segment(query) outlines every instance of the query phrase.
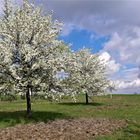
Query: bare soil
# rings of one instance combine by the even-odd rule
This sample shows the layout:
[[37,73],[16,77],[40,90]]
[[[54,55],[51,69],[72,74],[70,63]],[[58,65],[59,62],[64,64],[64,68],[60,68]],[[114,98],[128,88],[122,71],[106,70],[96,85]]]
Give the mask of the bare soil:
[[97,109],[102,111],[103,110],[113,110],[123,108],[121,109],[128,108],[132,105],[126,105],[128,104],[124,105],[115,105],[101,106],[97,107]]
[[92,119],[81,118],[83,119],[77,119],[61,120],[57,120],[50,122],[46,123],[46,124],[42,122],[43,123],[32,124],[22,125],[18,125],[13,127],[3,128],[5,129],[0,129],[0,140],[86,140],[90,138],[93,138],[99,135],[103,135],[110,134],[117,130],[121,129],[122,127],[126,126],[126,122],[121,120],[101,119],[96,119],[90,118]]

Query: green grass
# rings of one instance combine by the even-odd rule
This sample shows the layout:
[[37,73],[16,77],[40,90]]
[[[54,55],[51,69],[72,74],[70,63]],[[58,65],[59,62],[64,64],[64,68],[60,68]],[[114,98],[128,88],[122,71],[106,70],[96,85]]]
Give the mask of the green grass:
[[67,118],[78,118],[82,117],[93,118],[103,118],[122,119],[127,120],[128,124],[129,125],[125,128],[111,135],[97,137],[96,140],[139,140],[140,138],[140,95],[113,95],[112,99],[108,96],[94,97],[93,100],[95,101],[87,105],[83,102],[85,102],[84,95],[83,97],[82,95],[78,97],[78,101],[77,103],[73,103],[69,98],[65,98],[61,103],[50,103],[46,101],[42,100],[34,101],[32,104],[32,118],[26,118],[26,102],[22,100],[23,101],[17,100],[19,101],[9,102],[0,102],[0,128],[11,126],[18,124],[22,124],[38,122],[46,122],[50,120],[60,119]]

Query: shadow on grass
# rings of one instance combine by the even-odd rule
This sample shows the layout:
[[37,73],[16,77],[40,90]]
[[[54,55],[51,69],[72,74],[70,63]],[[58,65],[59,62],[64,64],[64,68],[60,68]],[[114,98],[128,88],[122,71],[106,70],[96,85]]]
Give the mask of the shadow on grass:
[[57,104],[63,105],[74,106],[78,105],[89,106],[101,106],[105,104],[103,103],[98,103],[96,102],[87,104],[83,102],[75,102],[77,103],[69,102],[62,102],[64,103],[59,103]]
[[4,112],[0,112],[0,127],[4,127],[13,126],[17,124],[25,124],[30,123],[45,122],[45,123],[49,121],[51,121],[57,119],[63,119],[70,118],[70,117],[65,115],[65,114],[55,112],[39,111],[32,111],[32,117],[28,118],[26,116],[26,111],[18,111],[8,112],[4,111],[6,112],[2,111]]

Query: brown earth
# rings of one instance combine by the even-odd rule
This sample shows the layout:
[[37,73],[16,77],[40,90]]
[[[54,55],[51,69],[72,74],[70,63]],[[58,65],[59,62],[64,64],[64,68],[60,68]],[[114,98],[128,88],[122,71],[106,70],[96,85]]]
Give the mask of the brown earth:
[[125,126],[126,126],[126,122],[121,120],[97,119],[90,118],[92,119],[81,118],[83,119],[76,119],[62,120],[58,120],[46,123],[29,124],[25,125],[18,125],[14,127],[10,127],[2,129],[0,129],[0,140],[86,140],[90,138],[94,138],[95,136],[102,135],[110,134],[119,129]]
[[96,108],[99,110],[111,110],[120,109],[123,108],[121,109],[128,108],[132,105],[126,105],[128,104],[124,105],[114,105],[100,106]]

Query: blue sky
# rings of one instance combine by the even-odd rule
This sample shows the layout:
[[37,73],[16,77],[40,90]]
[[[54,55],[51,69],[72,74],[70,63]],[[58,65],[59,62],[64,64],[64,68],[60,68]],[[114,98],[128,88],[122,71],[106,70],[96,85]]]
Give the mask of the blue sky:
[[[140,31],[140,15],[139,17],[140,9],[140,0],[35,0],[35,5],[43,7],[44,13],[49,13],[47,12],[53,11],[53,18],[56,19],[64,24],[62,29],[62,33],[58,38],[63,40],[68,44],[72,44],[71,48],[75,51],[80,49],[84,47],[91,48],[94,53],[99,53],[102,58],[104,59],[107,64],[107,68],[108,78],[113,80],[117,85],[117,93],[131,93],[140,92]],[[21,4],[22,0],[12,0],[14,3]],[[2,6],[3,0],[0,0],[0,13],[2,10]]]
[[72,30],[69,34],[65,36],[62,35],[58,38],[65,41],[65,43],[70,44],[72,44],[72,50],[76,51],[84,47],[90,48],[91,49],[93,53],[97,53],[101,50],[102,50],[105,43],[108,42],[109,38],[109,36],[105,35],[107,36],[100,36],[95,33],[96,32],[91,32],[87,30],[83,29],[76,29],[76,28]]

